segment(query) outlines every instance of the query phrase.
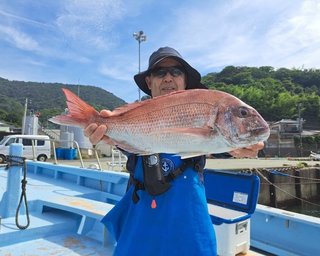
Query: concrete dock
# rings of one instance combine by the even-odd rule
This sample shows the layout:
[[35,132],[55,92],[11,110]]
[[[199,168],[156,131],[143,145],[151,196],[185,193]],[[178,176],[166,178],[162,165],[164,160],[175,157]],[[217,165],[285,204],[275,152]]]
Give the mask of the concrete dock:
[[[240,169],[263,168],[276,168],[292,166],[297,166],[303,163],[309,167],[320,167],[320,161],[314,161],[310,159],[306,158],[298,158],[294,159],[284,158],[268,158],[246,159],[212,159],[208,158],[207,161],[206,168],[215,169]],[[100,164],[102,169],[107,170],[114,169],[112,170],[123,171],[125,170],[125,165],[123,162],[121,166],[119,164],[111,165],[111,157],[104,157],[99,159]],[[92,168],[98,167],[98,162],[94,157],[89,159],[83,159],[84,166]],[[80,160],[58,160],[58,163],[76,166],[80,166]],[[48,161],[52,162],[55,161],[51,159]]]

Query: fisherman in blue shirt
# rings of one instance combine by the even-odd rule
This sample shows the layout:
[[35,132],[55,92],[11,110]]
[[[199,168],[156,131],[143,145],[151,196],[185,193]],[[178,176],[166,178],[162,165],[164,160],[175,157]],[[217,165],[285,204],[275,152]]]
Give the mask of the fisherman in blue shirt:
[[[130,181],[127,193],[102,220],[117,242],[114,255],[125,256],[129,255],[154,256],[168,255],[172,256],[189,255],[211,256],[216,255],[216,241],[213,227],[209,216],[202,176],[202,172],[205,165],[205,156],[183,159],[175,155],[162,153],[149,156],[139,156],[128,154],[127,168],[130,173]],[[163,47],[154,52],[149,59],[149,66],[147,70],[134,76],[135,81],[141,90],[152,97],[164,95],[174,91],[189,89],[208,89],[200,82],[201,77],[197,70],[190,66],[175,49],[168,47]],[[85,134],[93,144],[98,143],[103,137],[106,131],[106,125],[91,124],[85,130]],[[230,152],[233,157],[255,157],[259,150],[263,147],[263,143],[259,143],[250,147]],[[108,110],[102,110],[99,114],[108,116]]]

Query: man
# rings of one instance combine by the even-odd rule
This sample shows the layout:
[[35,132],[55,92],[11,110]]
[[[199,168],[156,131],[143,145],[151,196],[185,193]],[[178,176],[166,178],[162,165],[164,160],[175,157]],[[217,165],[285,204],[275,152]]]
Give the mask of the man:
[[[214,232],[208,212],[204,188],[202,181],[202,171],[205,164],[205,156],[183,160],[178,156],[167,154],[161,154],[143,157],[130,154],[127,167],[131,175],[131,184],[126,194],[120,202],[101,220],[115,237],[117,244],[114,255],[151,255],[155,256],[166,255],[194,255],[209,256],[216,255],[216,244]],[[206,85],[200,84],[201,76],[193,67],[188,64],[176,50],[168,47],[163,47],[154,52],[149,59],[149,66],[147,70],[134,76],[134,80],[142,91],[153,97],[167,94],[174,91],[189,89],[207,89]],[[85,129],[85,134],[94,145],[103,139],[107,126],[92,124]],[[251,147],[230,152],[231,155],[238,157],[255,157],[258,151],[263,147],[263,142]],[[100,111],[101,116],[108,115],[108,110]]]

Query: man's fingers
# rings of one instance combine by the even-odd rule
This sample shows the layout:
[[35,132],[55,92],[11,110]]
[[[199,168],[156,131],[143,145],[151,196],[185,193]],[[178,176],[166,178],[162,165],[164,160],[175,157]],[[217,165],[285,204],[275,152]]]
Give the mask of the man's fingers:
[[93,123],[89,125],[84,129],[84,134],[86,137],[90,137],[97,128],[99,126],[95,123]]
[[242,157],[253,158],[257,157],[258,151],[254,151],[250,149],[244,148],[241,149],[232,151],[230,153],[233,157],[242,158]]
[[258,151],[263,149],[264,147],[264,142],[259,142],[259,143],[252,145],[246,148],[249,149],[250,149],[254,151]]
[[98,126],[97,124],[93,123],[89,125],[84,129],[84,135],[89,138],[90,142],[94,145],[95,145],[102,139],[106,132],[107,128],[105,125],[102,125]]
[[102,139],[105,134],[107,127],[105,125],[101,125],[96,128],[96,129],[89,137],[90,142],[94,145],[95,145]]
[[112,115],[112,111],[111,111],[104,109],[102,110],[101,110],[99,114],[100,114],[100,116],[104,117],[108,117]]
[[243,157],[252,158],[256,158],[258,155],[259,150],[263,149],[264,148],[264,144],[263,142],[259,142],[259,143],[249,146],[245,148],[242,148],[234,150],[228,153],[230,154],[234,157],[240,158]]

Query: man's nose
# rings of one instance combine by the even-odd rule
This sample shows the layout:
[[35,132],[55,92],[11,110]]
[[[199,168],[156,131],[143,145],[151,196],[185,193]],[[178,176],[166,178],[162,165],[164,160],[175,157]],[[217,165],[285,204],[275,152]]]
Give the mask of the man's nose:
[[164,77],[164,80],[167,81],[171,81],[173,77],[170,73],[171,72],[167,71]]

